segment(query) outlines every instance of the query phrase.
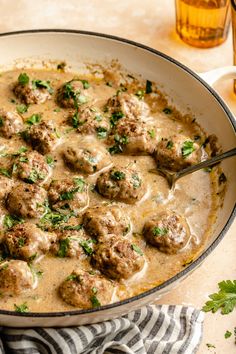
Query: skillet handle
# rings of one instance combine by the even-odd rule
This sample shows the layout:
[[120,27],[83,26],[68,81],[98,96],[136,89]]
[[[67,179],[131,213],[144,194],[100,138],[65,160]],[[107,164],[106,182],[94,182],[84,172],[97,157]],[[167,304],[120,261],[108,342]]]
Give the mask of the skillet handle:
[[216,82],[227,79],[236,79],[236,66],[228,66],[226,67],[219,68],[203,73],[199,73],[198,75],[211,86],[215,84]]

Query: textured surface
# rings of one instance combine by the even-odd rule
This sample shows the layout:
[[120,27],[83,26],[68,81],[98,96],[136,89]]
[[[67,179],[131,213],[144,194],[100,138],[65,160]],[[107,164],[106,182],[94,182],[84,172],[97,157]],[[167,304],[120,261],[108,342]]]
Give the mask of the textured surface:
[[[42,0],[38,3],[28,0],[0,0],[1,15],[0,20],[0,32],[36,28],[68,28],[89,30],[107,33],[129,38],[153,47],[170,55],[196,71],[201,72],[222,66],[231,65],[233,56],[232,51],[232,39],[230,34],[228,40],[221,46],[207,50],[198,49],[188,46],[178,39],[175,33],[174,0],[148,0],[144,1],[138,0],[121,1],[109,0],[93,0],[87,1],[79,0]],[[236,221],[222,242],[206,261],[204,265],[182,283],[180,287],[161,299],[160,303],[183,304],[201,307],[207,299],[207,295],[217,290],[217,283],[224,279],[236,279],[236,271],[235,255],[236,251],[236,240],[235,236],[236,226]],[[224,339],[225,330],[233,331],[235,324],[235,313],[226,316],[207,314],[205,318],[203,341],[197,354],[215,353],[219,354],[224,353],[231,354],[235,353],[235,345],[232,338]],[[225,99],[232,111],[236,114],[236,98],[232,91],[232,83],[229,79],[222,84],[216,85],[216,89]],[[206,343],[214,344],[216,348],[208,349]]]

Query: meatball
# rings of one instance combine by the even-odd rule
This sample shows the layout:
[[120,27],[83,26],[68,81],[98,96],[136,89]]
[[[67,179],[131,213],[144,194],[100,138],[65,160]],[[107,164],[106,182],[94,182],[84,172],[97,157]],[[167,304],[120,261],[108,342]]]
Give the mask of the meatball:
[[28,131],[26,131],[26,140],[29,141],[32,146],[32,148],[44,155],[45,154],[49,153],[55,148],[59,141],[59,140],[56,129],[53,124],[52,122],[48,122],[42,121],[42,122],[38,124],[32,125]]
[[13,174],[24,181],[24,182],[32,184],[35,183],[39,184],[45,181],[49,174],[49,168],[47,163],[46,162],[44,157],[36,151],[32,151],[24,153],[23,153],[18,156],[15,161],[13,167]]
[[146,116],[149,112],[147,104],[142,100],[139,100],[138,97],[132,94],[127,93],[123,92],[117,92],[119,93],[109,99],[105,107],[105,111],[108,111],[112,116],[112,117],[111,121],[112,125],[116,124],[116,121],[121,119],[124,117],[135,121],[137,120],[141,120],[143,116]]
[[69,122],[71,122],[74,127],[77,128],[77,131],[82,134],[96,134],[96,136],[100,139],[105,139],[107,136],[110,129],[110,124],[108,121],[97,108],[91,107],[84,107],[82,105],[78,112],[69,115]]
[[103,173],[98,177],[97,182],[97,188],[99,193],[103,196],[109,199],[113,199],[130,204],[133,204],[140,200],[145,195],[146,189],[142,180],[140,173],[134,169],[130,168],[124,168],[114,167],[109,170]]
[[140,122],[125,118],[118,121],[113,130],[113,134],[109,140],[114,143],[113,147],[109,148],[110,153],[122,152],[135,155],[142,153],[153,153],[155,148],[156,140],[156,136],[155,132],[151,127],[149,131],[145,123],[141,121]]
[[110,155],[106,149],[101,145],[95,144],[91,142],[81,144],[83,146],[78,146],[74,144],[67,145],[63,154],[65,161],[73,170],[86,174],[92,174],[97,172],[110,165],[111,161]]
[[0,175],[0,200],[5,198],[6,196],[10,191],[13,185],[13,180],[7,177]]
[[1,294],[6,295],[14,296],[15,295],[19,295],[23,293],[28,290],[34,289],[37,285],[36,279],[32,273],[30,268],[25,261],[17,260],[10,260],[0,264],[0,290]]
[[69,304],[80,308],[85,309],[96,307],[108,304],[111,302],[112,297],[114,288],[113,287],[112,282],[106,279],[102,276],[95,274],[92,272],[82,270],[77,268],[71,273],[59,287],[59,292],[64,301]]
[[56,230],[57,237],[57,241],[52,247],[52,252],[57,256],[63,258],[63,257],[78,258],[84,257],[86,255],[92,255],[94,246],[93,240],[87,238],[82,228],[79,230]]
[[143,268],[144,264],[144,259],[142,251],[139,247],[132,243],[128,240],[124,238],[118,237],[114,235],[107,239],[103,242],[99,243],[96,250],[92,257],[92,263],[103,273],[109,277],[113,279],[126,279],[130,278],[133,274],[139,271]]
[[190,230],[185,218],[173,212],[168,211],[159,214],[155,216],[151,219],[146,222],[143,229],[143,234],[146,240],[151,244],[156,247],[162,252],[169,254],[175,254],[184,247],[187,243],[190,237]]
[[84,80],[74,79],[72,80],[67,82],[61,86],[58,90],[56,99],[58,104],[62,107],[65,108],[76,108],[82,104],[86,103],[89,99],[89,95]]
[[53,92],[53,90],[50,85],[50,81],[36,80],[32,80],[31,82],[27,74],[21,74],[18,78],[18,82],[14,85],[13,91],[16,97],[22,102],[26,104],[26,105],[43,103],[47,100],[50,99]]
[[26,222],[27,223],[19,224],[15,225],[11,230],[6,233],[3,241],[5,245],[10,256],[16,258],[26,260],[35,260],[35,259],[49,251],[52,243],[56,241],[56,234],[50,233],[43,231],[34,224]]
[[129,218],[125,213],[119,206],[115,205],[110,205],[106,206],[98,206],[88,209],[83,216],[83,225],[85,229],[90,235],[98,238],[107,237],[113,234],[123,236],[127,234],[130,230],[130,222]]
[[2,136],[6,138],[10,138],[15,134],[19,133],[23,128],[23,121],[19,114],[18,114],[14,112],[8,112],[2,109],[0,109],[0,136]]
[[73,179],[67,178],[60,180],[53,180],[50,185],[48,193],[49,202],[51,206],[54,210],[63,209],[70,210],[76,212],[76,213],[87,206],[89,201],[88,192],[88,185],[82,177],[74,177]]
[[154,153],[154,157],[159,167],[167,168],[172,171],[177,171],[185,168],[196,163],[200,162],[201,158],[201,150],[198,144],[193,141],[189,138],[185,136],[181,135],[175,135],[168,139],[164,137],[157,145]]
[[45,207],[44,205],[46,201],[47,194],[44,189],[37,185],[32,185],[24,183],[17,183],[11,190],[6,199],[6,205],[8,210],[11,214],[20,216],[24,218],[37,218],[42,216],[45,211]]

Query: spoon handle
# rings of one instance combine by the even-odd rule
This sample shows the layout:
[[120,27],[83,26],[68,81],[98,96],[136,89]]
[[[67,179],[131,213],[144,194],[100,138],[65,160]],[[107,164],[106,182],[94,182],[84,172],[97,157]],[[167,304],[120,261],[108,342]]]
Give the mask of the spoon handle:
[[212,158],[204,161],[200,163],[186,168],[176,173],[175,177],[175,181],[180,178],[193,172],[213,165],[223,160],[232,156],[236,155],[236,148],[234,148],[230,150],[223,153],[219,154]]

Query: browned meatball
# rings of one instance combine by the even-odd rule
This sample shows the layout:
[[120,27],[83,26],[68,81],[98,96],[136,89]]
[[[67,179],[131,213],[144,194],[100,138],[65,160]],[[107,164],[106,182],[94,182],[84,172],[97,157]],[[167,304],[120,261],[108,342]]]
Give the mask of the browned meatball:
[[88,192],[88,185],[82,177],[74,177],[73,179],[67,178],[60,180],[53,180],[50,185],[48,193],[49,201],[51,206],[54,210],[63,209],[74,211],[76,213],[87,206],[89,201]]
[[105,107],[105,111],[107,111],[112,114],[112,118],[111,121],[112,125],[116,124],[116,121],[121,119],[125,117],[132,120],[138,120],[142,119],[142,117],[147,115],[148,113],[148,107],[144,101],[143,100],[139,100],[138,97],[132,94],[127,93],[123,92],[121,92],[116,95],[110,98],[107,103]]
[[15,134],[19,133],[23,128],[23,121],[19,114],[18,114],[14,112],[8,112],[2,109],[0,109],[0,136],[2,136],[6,138],[10,138]]
[[44,157],[36,151],[31,151],[29,152],[23,153],[18,156],[15,161],[13,167],[13,174],[24,181],[24,182],[32,184],[34,183],[38,184],[44,182],[47,178],[49,174],[49,168],[47,163],[46,162]]
[[190,230],[185,218],[173,212],[168,211],[159,214],[155,216],[151,219],[146,222],[143,230],[143,234],[146,240],[162,252],[170,254],[175,254],[184,247],[187,243],[190,237]]
[[17,260],[9,260],[11,261],[6,261],[0,264],[0,291],[2,295],[8,295],[12,296],[21,294],[28,290],[34,289],[37,285],[36,279],[33,275],[29,266],[25,261]]
[[86,88],[85,81],[77,79],[72,79],[74,80],[69,81],[64,84],[58,89],[57,96],[57,102],[61,107],[66,108],[75,108],[85,103],[90,99],[89,94]]
[[45,190],[37,185],[32,185],[24,183],[17,183],[11,190],[7,197],[6,201],[6,205],[8,210],[11,214],[20,216],[24,218],[36,218],[41,217],[45,210],[44,204],[46,200],[47,194]]
[[101,145],[99,145],[93,142],[89,141],[88,143],[84,142],[81,147],[74,144],[70,144],[66,146],[64,152],[63,151],[64,158],[67,164],[75,171],[80,172],[86,174],[92,174],[97,172],[110,165],[111,161],[110,155],[106,149]]
[[113,279],[126,279],[130,278],[133,274],[139,271],[143,268],[144,264],[144,259],[143,254],[140,248],[128,240],[124,238],[118,237],[114,235],[107,239],[103,242],[99,243],[96,250],[92,257],[92,261],[95,267],[96,267],[102,272],[109,277]]
[[85,107],[81,106],[78,112],[73,113],[69,115],[69,122],[76,128],[79,133],[84,134],[94,134],[100,139],[105,139],[107,136],[109,132],[110,128],[110,124],[108,120],[102,114],[97,108],[93,107]]
[[153,153],[156,143],[156,136],[155,132],[152,128],[148,129],[147,125],[141,121],[136,121],[129,119],[124,118],[118,121],[116,125],[114,126],[113,133],[110,138],[109,142],[114,144],[109,150],[111,154],[122,152],[129,154],[135,155],[145,153]]
[[82,270],[77,268],[71,273],[59,287],[59,292],[64,301],[69,304],[80,308],[85,309],[96,307],[108,304],[112,301],[111,300],[114,288],[111,281],[107,280],[102,276],[95,274],[92,272]]
[[50,233],[43,231],[34,224],[30,223],[16,224],[11,230],[6,233],[3,241],[11,257],[17,258],[25,260],[34,260],[49,251],[52,243],[56,241],[56,234]]
[[78,258],[85,257],[86,255],[90,256],[93,252],[94,244],[93,240],[92,240],[86,236],[84,231],[81,227],[81,230],[56,230],[57,237],[57,241],[52,248],[52,252],[57,256],[63,258],[63,257]]
[[155,159],[159,167],[163,167],[173,171],[177,171],[197,163],[201,161],[201,150],[198,144],[193,141],[189,138],[185,136],[181,135],[174,135],[168,139],[163,138],[157,145],[154,154]]
[[7,177],[0,175],[0,200],[6,197],[6,196],[10,191],[13,185],[13,180]]
[[24,103],[28,105],[31,104],[36,104],[43,103],[47,100],[50,99],[53,92],[53,90],[51,86],[49,81],[41,80],[30,80],[29,76],[27,74],[23,73],[19,75],[18,80],[13,89],[13,91],[17,98],[21,100]]
[[33,125],[30,128],[26,133],[26,137],[27,141],[29,141],[32,146],[32,148],[43,154],[43,155],[51,152],[56,146],[59,142],[58,134],[57,133],[53,123],[51,122],[46,122],[42,121],[41,123]]
[[91,235],[97,238],[108,237],[113,234],[123,236],[127,234],[130,230],[130,219],[120,207],[116,205],[112,205],[102,206],[103,205],[91,208],[87,210],[83,216],[83,225],[86,231]]
[[103,173],[98,177],[97,184],[97,188],[99,193],[103,196],[107,198],[116,200],[124,202],[129,204],[133,204],[140,200],[145,195],[146,189],[142,180],[140,173],[134,169],[130,168],[124,168],[115,167]]

